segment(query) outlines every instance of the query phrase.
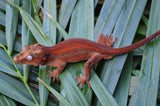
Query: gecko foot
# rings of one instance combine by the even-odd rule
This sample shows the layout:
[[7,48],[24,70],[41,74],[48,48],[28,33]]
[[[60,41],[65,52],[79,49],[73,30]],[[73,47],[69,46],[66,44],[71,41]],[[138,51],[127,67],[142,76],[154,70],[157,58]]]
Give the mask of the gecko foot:
[[89,79],[85,77],[80,74],[80,77],[76,77],[78,76],[74,77],[79,80],[77,83],[77,85],[81,84],[81,89],[82,89],[85,82],[87,83],[89,88],[91,87],[90,82],[89,84]]
[[56,70],[52,70],[54,71],[50,71],[48,72],[52,74],[51,75],[47,75],[47,77],[53,77],[52,81],[53,83],[56,79],[58,83],[59,81],[59,75],[60,73]]
[[114,40],[113,42],[112,40],[113,34],[109,35],[111,36],[109,38],[107,34],[106,35],[106,45],[110,46],[114,46],[113,45],[117,40],[117,36]]

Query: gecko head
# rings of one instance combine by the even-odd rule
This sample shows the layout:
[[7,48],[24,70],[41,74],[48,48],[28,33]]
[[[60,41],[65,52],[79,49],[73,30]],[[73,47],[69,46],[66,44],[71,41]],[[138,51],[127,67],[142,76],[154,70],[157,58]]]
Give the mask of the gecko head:
[[46,59],[45,53],[44,53],[45,51],[43,50],[43,46],[39,44],[35,44],[33,45],[29,45],[25,46],[21,52],[16,56],[14,58],[14,62],[18,64],[31,64],[36,66],[41,64],[42,65],[45,63]]

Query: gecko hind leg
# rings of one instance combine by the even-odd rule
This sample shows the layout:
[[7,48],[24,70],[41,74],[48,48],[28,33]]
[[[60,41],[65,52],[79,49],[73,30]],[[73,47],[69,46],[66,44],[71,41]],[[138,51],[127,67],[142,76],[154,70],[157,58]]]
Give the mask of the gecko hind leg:
[[91,87],[90,82],[89,84],[90,72],[91,68],[99,62],[103,57],[101,54],[97,53],[95,53],[95,54],[91,56],[85,64],[85,70],[84,75],[83,77],[80,73],[80,77],[76,77],[78,76],[74,77],[79,80],[77,83],[77,85],[81,84],[81,87],[82,89],[85,82],[87,83],[89,88]]
[[103,34],[99,34],[98,38],[97,39],[97,43],[99,43],[106,46],[111,46],[109,47],[113,46],[113,45],[117,40],[117,38],[116,38],[114,39],[116,40],[112,41],[113,34],[110,35],[110,37],[108,37],[107,33],[105,37]]

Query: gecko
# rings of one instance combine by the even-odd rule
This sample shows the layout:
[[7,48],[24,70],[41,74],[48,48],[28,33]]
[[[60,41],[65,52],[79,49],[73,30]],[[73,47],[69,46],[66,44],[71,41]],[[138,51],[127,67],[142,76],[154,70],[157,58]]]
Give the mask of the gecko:
[[90,75],[90,71],[100,60],[105,59],[112,59],[113,57],[114,56],[123,54],[133,50],[145,44],[150,41],[156,37],[160,34],[160,30],[148,37],[138,42],[131,45],[119,48],[114,48],[112,47],[115,42],[116,42],[117,38],[115,38],[113,42],[112,39],[112,33],[110,37],[106,34],[106,36],[102,35],[104,34],[99,34],[97,41],[97,42],[81,38],[73,38],[66,40],[63,41],[53,46],[44,46],[40,44],[28,45],[24,46],[23,50],[16,56],[14,58],[14,62],[18,64],[30,64],[35,66],[42,65],[47,65],[55,67],[58,69],[51,71],[48,72],[51,74],[46,77],[53,77],[53,81],[57,80],[58,82],[59,80],[59,76],[61,73],[65,68],[68,63],[73,63],[82,61],[86,61],[85,64],[84,77],[81,73],[79,78],[76,76],[75,78],[78,79],[77,85],[81,84],[81,88],[83,88],[84,83],[87,83],[90,89],[91,86],[89,82]]

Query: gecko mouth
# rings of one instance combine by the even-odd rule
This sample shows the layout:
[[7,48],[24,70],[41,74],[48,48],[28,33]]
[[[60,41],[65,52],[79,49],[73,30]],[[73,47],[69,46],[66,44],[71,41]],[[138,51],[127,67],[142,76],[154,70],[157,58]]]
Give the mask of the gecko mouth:
[[17,57],[15,55],[14,60],[14,62],[17,63],[18,61]]
[[14,60],[15,63],[18,63],[19,62],[16,56],[15,56],[13,60]]
[[20,61],[17,57],[16,55],[14,58],[14,62],[18,64],[23,64],[23,61]]

